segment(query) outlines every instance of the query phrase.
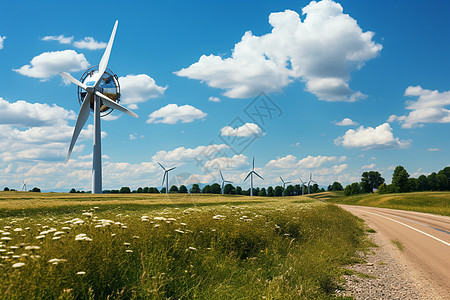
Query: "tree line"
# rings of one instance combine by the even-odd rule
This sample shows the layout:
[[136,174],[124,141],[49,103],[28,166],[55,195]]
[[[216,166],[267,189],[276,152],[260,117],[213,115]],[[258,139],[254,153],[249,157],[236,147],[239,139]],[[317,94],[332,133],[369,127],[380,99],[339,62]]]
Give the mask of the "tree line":
[[375,171],[364,172],[361,177],[361,182],[355,182],[346,186],[343,193],[348,196],[365,193],[371,193],[375,191],[380,194],[413,192],[422,191],[450,191],[450,167],[446,167],[438,172],[433,172],[429,175],[420,175],[418,178],[410,177],[410,175],[403,166],[397,166],[393,172],[391,184],[386,184],[384,179],[379,172]]

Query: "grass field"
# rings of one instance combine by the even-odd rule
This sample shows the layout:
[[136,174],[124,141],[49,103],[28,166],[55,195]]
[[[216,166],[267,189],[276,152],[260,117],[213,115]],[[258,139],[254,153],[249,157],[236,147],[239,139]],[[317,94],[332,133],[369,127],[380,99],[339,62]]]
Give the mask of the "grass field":
[[308,196],[313,199],[332,203],[336,203],[352,205],[357,205],[379,207],[423,212],[450,216],[450,192],[418,192],[410,193],[388,194],[363,194],[352,196],[346,196],[341,192],[326,192]]
[[0,295],[7,299],[139,299],[324,299],[333,298],[345,271],[344,266],[358,260],[356,252],[369,246],[361,221],[347,212],[335,206],[303,197],[266,198],[254,197],[195,195],[104,195],[36,194],[25,192],[0,192]]

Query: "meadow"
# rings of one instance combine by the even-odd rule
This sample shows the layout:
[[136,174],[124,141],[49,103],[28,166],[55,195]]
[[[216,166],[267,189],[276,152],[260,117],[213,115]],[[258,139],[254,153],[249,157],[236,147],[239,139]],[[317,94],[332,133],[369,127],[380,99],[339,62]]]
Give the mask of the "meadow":
[[317,299],[340,298],[335,293],[340,286],[346,265],[359,261],[358,251],[366,249],[370,244],[366,237],[364,224],[357,218],[334,205],[304,197],[264,198],[258,197],[207,195],[101,195],[37,194],[26,192],[0,192],[0,295],[6,299],[258,299]]
[[417,192],[407,193],[385,194],[379,194],[375,193],[371,194],[362,194],[350,196],[345,196],[343,192],[328,192],[311,195],[309,196],[313,199],[324,201],[331,203],[340,204],[355,205],[368,206],[406,210],[450,216],[450,192],[446,191],[440,192]]

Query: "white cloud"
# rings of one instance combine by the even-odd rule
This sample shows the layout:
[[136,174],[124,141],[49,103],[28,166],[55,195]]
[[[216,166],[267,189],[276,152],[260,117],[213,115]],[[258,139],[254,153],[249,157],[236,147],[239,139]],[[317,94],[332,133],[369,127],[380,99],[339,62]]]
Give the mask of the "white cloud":
[[[287,155],[287,156],[273,160],[269,161],[266,165],[267,168],[276,169],[306,168],[309,169],[313,168],[317,168],[329,162],[332,162],[339,159],[335,156],[308,156],[302,159],[298,160],[295,156],[291,155]],[[346,159],[342,156],[339,160],[340,162]]]
[[443,150],[439,148],[429,148],[428,151],[434,152]]
[[356,130],[351,129],[346,132],[343,136],[338,138],[334,141],[336,145],[341,145],[348,148],[363,148],[367,149],[384,148],[404,148],[410,146],[410,141],[400,141],[399,138],[394,138],[393,131],[388,122],[383,124],[376,127],[377,128],[369,127],[365,128],[361,126]]
[[206,162],[202,168],[204,170],[213,170],[220,171],[232,169],[237,169],[250,165],[247,161],[247,157],[242,154],[238,154],[240,155],[235,155],[232,157],[220,157],[207,161]]
[[3,49],[4,47],[4,41],[6,38],[6,36],[1,36],[0,34],[0,49]]
[[300,146],[301,145],[300,142],[296,142],[296,143],[291,144],[291,146]]
[[244,137],[255,136],[259,136],[262,132],[261,128],[256,124],[252,123],[246,123],[240,127],[236,128],[232,128],[231,126],[226,126],[221,129],[221,135],[224,136],[231,136]]
[[67,72],[73,72],[85,69],[90,65],[83,54],[79,54],[73,50],[66,50],[62,51],[45,52],[35,57],[31,60],[30,65],[25,65],[18,69],[13,70],[25,76],[37,78],[46,79],[60,72],[66,71]]
[[366,97],[360,92],[351,90],[348,84],[351,72],[360,69],[366,61],[376,57],[382,49],[381,45],[375,43],[372,39],[374,34],[369,31],[364,32],[358,25],[356,20],[344,13],[341,5],[329,0],[325,0],[318,2],[313,1],[302,10],[306,16],[302,22],[298,13],[290,10],[270,14],[269,21],[273,28],[272,32],[261,36],[255,36],[249,30],[245,33],[240,42],[235,45],[231,57],[225,58],[213,55],[202,55],[197,62],[174,73],[178,75],[207,82],[208,86],[227,90],[224,95],[231,98],[245,98],[254,96],[262,91],[267,92],[279,90],[298,78],[306,83],[306,89],[322,100],[331,101],[355,101]]
[[57,41],[61,44],[71,44],[73,40],[73,36],[69,37],[65,37],[64,35],[61,35],[57,36],[46,36],[41,39],[44,41]]
[[216,102],[217,103],[221,102],[221,99],[217,97],[212,96],[208,98],[208,101],[212,102]]
[[130,134],[129,137],[130,140],[135,140],[137,138],[135,134]]
[[176,124],[179,120],[183,123],[188,123],[192,122],[197,119],[201,119],[205,118],[207,114],[196,108],[192,106],[188,105],[179,106],[176,104],[168,104],[167,106],[163,107],[156,111],[152,112],[149,116],[147,123],[155,123]]
[[159,151],[152,157],[152,161],[166,162],[170,162],[191,161],[195,159],[202,159],[206,157],[216,156],[221,153],[224,149],[228,149],[229,146],[222,144],[213,144],[205,146],[199,146],[195,148],[191,148],[179,147],[173,150],[169,151]]
[[161,97],[164,93],[168,86],[164,87],[158,86],[153,78],[145,74],[139,74],[137,75],[128,75],[124,77],[120,77],[119,80],[121,88],[121,103],[128,105],[136,105],[132,107],[128,106],[132,109],[138,109],[136,104],[145,102],[153,98]]
[[95,41],[93,37],[85,37],[85,38],[79,41],[75,41],[73,44],[76,48],[83,49],[95,50],[102,49],[106,48],[107,44],[108,43],[103,42],[99,42]]
[[372,169],[377,165],[373,163],[371,164],[362,166],[361,169]]
[[349,118],[344,118],[343,120],[339,122],[335,122],[335,125],[342,126],[356,126],[360,124],[356,122],[355,122]]
[[419,98],[415,101],[407,101],[406,109],[411,110],[411,112],[407,115],[399,116],[393,115],[389,117],[388,122],[397,121],[402,124],[402,128],[412,128],[418,126],[423,126],[423,123],[450,123],[450,99],[450,91],[440,93],[440,91],[424,89],[420,86],[409,86],[406,90],[404,96],[415,97]]

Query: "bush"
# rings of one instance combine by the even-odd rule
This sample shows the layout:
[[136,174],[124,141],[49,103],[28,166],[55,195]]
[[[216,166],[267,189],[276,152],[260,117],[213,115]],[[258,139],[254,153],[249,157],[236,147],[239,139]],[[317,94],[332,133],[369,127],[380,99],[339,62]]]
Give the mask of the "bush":
[[122,187],[119,192],[120,193],[131,193],[131,191],[129,187]]

